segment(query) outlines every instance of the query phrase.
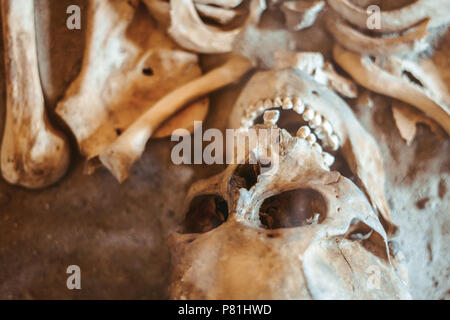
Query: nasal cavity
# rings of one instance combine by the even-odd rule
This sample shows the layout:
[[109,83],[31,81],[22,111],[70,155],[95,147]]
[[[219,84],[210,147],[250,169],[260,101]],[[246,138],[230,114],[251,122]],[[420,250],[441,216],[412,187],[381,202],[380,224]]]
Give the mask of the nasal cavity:
[[261,166],[258,162],[258,164],[242,164],[238,165],[233,174],[232,178],[233,182],[237,188],[244,188],[250,190],[257,182],[258,177],[261,172]]
[[297,189],[295,190],[287,191],[265,199],[260,208],[259,215],[261,224],[268,229],[288,228],[319,224],[326,218],[327,209],[325,200],[321,194],[317,191],[312,189]]
[[226,201],[223,197],[216,195],[201,195],[194,198],[185,217],[182,227],[182,233],[188,234],[189,233],[204,233],[209,231],[218,227],[228,219],[228,205]]

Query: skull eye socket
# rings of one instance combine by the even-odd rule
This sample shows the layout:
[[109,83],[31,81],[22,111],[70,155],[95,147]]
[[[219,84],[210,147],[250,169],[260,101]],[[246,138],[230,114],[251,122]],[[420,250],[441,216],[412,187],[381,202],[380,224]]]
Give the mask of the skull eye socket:
[[297,189],[295,190],[287,191],[277,195],[265,199],[260,208],[259,214],[260,220],[263,226],[268,229],[289,228],[321,223],[325,219],[327,206],[324,198],[320,193],[312,189]]
[[194,198],[185,217],[182,227],[182,233],[204,233],[216,228],[226,221],[228,217],[228,205],[223,197],[216,195],[201,195]]

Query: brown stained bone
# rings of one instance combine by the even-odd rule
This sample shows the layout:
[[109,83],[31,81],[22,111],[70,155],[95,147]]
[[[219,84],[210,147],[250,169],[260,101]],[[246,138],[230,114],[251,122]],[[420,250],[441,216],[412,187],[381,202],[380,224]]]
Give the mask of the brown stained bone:
[[[405,299],[409,298],[409,293],[392,266],[395,260],[389,257],[386,233],[364,194],[348,179],[324,167],[320,154],[314,150],[308,142],[281,130],[278,139],[269,144],[269,149],[280,149],[280,156],[276,171],[257,172],[252,185],[244,188],[236,181],[236,176],[247,175],[253,170],[242,171],[239,164],[231,164],[222,172],[215,176],[195,182],[189,190],[184,206],[186,214],[182,233],[174,233],[169,240],[173,270],[172,279],[169,291],[172,299]],[[367,271],[370,266],[378,271],[379,280],[377,288],[367,285]],[[273,225],[267,221],[270,210],[272,218],[279,214],[288,219],[290,223]],[[259,125],[252,128],[258,130],[268,130],[266,126]],[[312,218],[318,211],[321,218]]]
[[424,115],[423,113],[409,105],[403,102],[396,100],[392,101],[392,111],[394,120],[401,136],[405,140],[407,145],[411,144],[415,137],[417,132],[417,124],[425,124],[436,135],[444,140],[446,135],[445,134],[437,123]]
[[178,44],[184,48],[196,52],[209,54],[220,53],[224,53],[232,51],[234,42],[243,29],[248,24],[253,24],[257,22],[261,13],[266,9],[264,0],[251,0],[249,6],[249,14],[244,24],[240,27],[227,31],[222,30],[214,26],[206,24],[202,21],[192,0],[171,0],[170,7],[171,25],[169,29],[169,33]]
[[325,0],[316,0],[312,2],[300,0],[301,1],[286,1],[281,4],[281,10],[283,11],[286,21],[286,25],[289,30],[297,31],[311,27],[315,22],[319,14],[325,6]]
[[347,103],[334,92],[327,87],[315,81],[305,72],[297,68],[289,68],[256,73],[249,81],[237,100],[230,115],[229,126],[233,128],[239,128],[251,122],[264,112],[264,108],[257,108],[257,102],[278,97],[298,97],[305,106],[311,106],[319,113],[325,116],[332,126],[341,143],[342,152],[352,172],[358,177],[372,204],[378,209],[385,220],[391,223],[387,228],[389,234],[393,234],[397,228],[393,225],[384,190],[385,180],[385,172],[382,155],[375,140],[362,126]]
[[[56,111],[68,125],[76,137],[81,153],[89,160],[94,158],[121,135],[125,130],[149,108],[170,91],[202,75],[197,55],[180,49],[162,30],[152,24],[151,18],[135,8],[139,2],[103,0],[92,0],[89,7],[87,32],[88,38],[81,73],[68,89],[63,100],[57,106]],[[191,127],[194,120],[202,120],[208,111],[208,102],[206,98],[190,105],[182,115],[173,115],[171,121],[179,125]],[[86,169],[89,174],[94,168],[95,161],[88,161]],[[162,128],[167,135],[167,128]]]
[[127,130],[102,152],[99,154],[99,158],[103,165],[109,169],[119,182],[123,182],[128,176],[132,166],[142,154],[145,148],[147,141],[158,127],[173,114],[179,110],[188,103],[211,92],[227,85],[239,79],[253,67],[252,63],[244,57],[231,57],[225,64],[190,82],[176,89],[165,96],[138,118]]
[[220,7],[228,9],[234,8],[241,4],[244,1],[242,0],[195,0],[193,1],[197,4],[211,5]]
[[70,159],[70,152],[68,144],[64,136],[52,127],[46,115],[44,98],[41,86],[38,68],[33,0],[1,0],[2,13],[5,65],[7,79],[6,84],[7,97],[6,102],[6,120],[1,151],[1,170],[3,176],[8,182],[29,188],[40,188],[48,186],[59,180],[65,173],[68,167]]
[[318,82],[324,85],[327,85],[340,94],[349,98],[356,98],[358,94],[357,86],[354,82],[338,74],[331,63],[325,62],[322,54],[317,52],[305,52],[285,51],[279,50],[274,52],[275,66],[276,69],[281,69],[293,67],[297,68],[310,75]]
[[[450,23],[450,2],[446,0],[417,0],[410,4],[398,9],[387,11],[381,11],[380,16],[381,28],[372,31],[385,33],[402,31],[414,26],[428,18],[430,19],[428,27],[432,28],[444,25]],[[328,0],[328,4],[342,17],[354,25],[361,29],[367,29],[367,23],[368,15],[366,9],[353,4],[351,0]]]
[[429,19],[425,20],[418,25],[412,28],[402,35],[398,35],[385,37],[370,37],[351,27],[348,23],[341,19],[329,16],[326,21],[328,30],[341,45],[350,50],[363,54],[372,55],[377,55],[409,54],[412,52],[421,52],[428,48],[427,42],[425,41],[428,35],[427,28],[429,23]]
[[223,25],[225,25],[229,23],[242,13],[242,11],[240,11],[229,9],[212,6],[203,4],[194,4],[198,12],[202,17],[211,19],[211,20]]
[[[450,109],[448,99],[448,94],[437,73],[430,61],[426,60],[422,63],[418,63],[392,58],[379,58],[383,62],[381,66],[374,61],[369,56],[365,56],[346,50],[339,45],[335,45],[333,52],[335,61],[361,85],[372,91],[389,96],[410,104],[422,111],[431,118],[441,125],[448,135],[450,132]],[[411,73],[420,81],[420,85],[415,83],[405,76],[405,72]]]

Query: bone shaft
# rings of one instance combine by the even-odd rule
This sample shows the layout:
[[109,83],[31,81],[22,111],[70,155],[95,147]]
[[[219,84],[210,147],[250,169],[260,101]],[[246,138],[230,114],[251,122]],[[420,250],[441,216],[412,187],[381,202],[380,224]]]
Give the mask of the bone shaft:
[[9,80],[6,82],[8,98],[8,108],[7,112],[15,112],[22,113],[24,108],[27,108],[32,117],[41,117],[44,109],[35,107],[43,102],[43,96],[40,84],[37,56],[34,11],[34,4],[33,0],[2,0],[2,12],[4,43],[5,70]]
[[249,71],[252,65],[247,59],[235,57],[231,59],[223,65],[209,72],[203,76],[175,90],[167,95],[159,101],[150,109],[144,114],[128,129],[124,133],[119,139],[125,139],[127,135],[134,135],[136,131],[145,128],[145,130],[150,129],[149,133],[150,135],[166,120],[189,102],[231,83],[235,81]]

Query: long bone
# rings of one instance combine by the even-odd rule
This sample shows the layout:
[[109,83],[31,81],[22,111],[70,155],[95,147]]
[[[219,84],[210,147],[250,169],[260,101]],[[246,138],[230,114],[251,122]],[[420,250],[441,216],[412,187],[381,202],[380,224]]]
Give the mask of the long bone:
[[[448,13],[450,10],[450,2],[446,0],[417,0],[412,3],[399,9],[388,11],[380,11],[380,28],[373,31],[385,33],[390,32],[398,32],[409,28],[430,17],[429,28],[438,27],[446,24],[450,22],[450,17]],[[367,23],[368,15],[366,9],[353,4],[350,0],[328,0],[328,4],[341,16],[347,20],[352,24],[362,29],[367,29]]]
[[223,65],[209,72],[203,76],[184,85],[171,92],[160,100],[151,108],[142,115],[116,140],[107,149],[100,153],[99,158],[102,163],[109,169],[119,182],[124,181],[128,176],[131,167],[144,151],[147,141],[159,126],[174,113],[182,108],[185,104],[233,82],[240,78],[251,69],[253,65],[248,59],[241,57],[232,57]]
[[40,80],[38,67],[36,41],[34,11],[34,0],[1,0],[2,13],[5,65],[7,81],[6,86],[7,93],[6,104],[6,120],[1,151],[1,170],[3,176],[8,182],[30,188],[41,188],[52,184],[59,180],[66,172],[70,159],[70,152],[68,144],[64,136],[52,127],[45,112],[45,105]]
[[341,19],[329,16],[326,21],[326,24],[329,31],[340,44],[350,50],[360,53],[370,55],[377,55],[409,54],[412,52],[420,52],[426,50],[429,46],[426,40],[428,35],[427,28],[429,23],[429,19],[425,20],[418,25],[412,28],[405,34],[386,37],[371,37],[353,28],[346,22]]
[[[445,89],[431,63],[426,60],[421,64],[392,58],[384,58],[386,61],[383,67],[374,62],[369,56],[364,56],[347,50],[336,44],[333,51],[334,58],[339,65],[347,72],[360,84],[368,89],[397,99],[410,104],[419,109],[442,126],[445,131],[450,135],[450,110],[448,94]],[[414,83],[402,75],[406,72],[411,73],[422,82],[423,87]]]

